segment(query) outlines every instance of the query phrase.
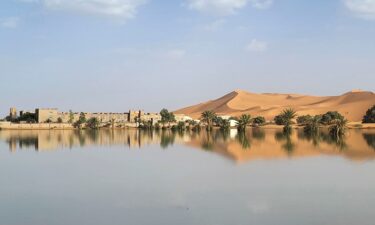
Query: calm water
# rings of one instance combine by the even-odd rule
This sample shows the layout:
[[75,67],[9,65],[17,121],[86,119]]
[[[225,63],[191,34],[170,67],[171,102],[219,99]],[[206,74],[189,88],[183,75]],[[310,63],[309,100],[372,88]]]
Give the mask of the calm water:
[[375,225],[375,131],[350,130],[344,139],[334,140],[325,133],[312,137],[295,130],[289,137],[276,130],[253,129],[241,136],[234,131],[228,133],[214,132],[187,133],[124,131],[103,130],[98,132],[78,131],[0,131],[0,225],[66,225],[141,224],[180,225],[188,224],[211,225],[283,224],[288,225],[315,224],[338,225]]

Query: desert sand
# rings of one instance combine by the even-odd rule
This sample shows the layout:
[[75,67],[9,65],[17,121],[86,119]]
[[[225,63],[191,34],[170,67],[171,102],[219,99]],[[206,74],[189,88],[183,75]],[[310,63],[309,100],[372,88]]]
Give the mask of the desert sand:
[[215,112],[219,115],[223,115],[238,116],[245,113],[254,116],[264,116],[267,120],[271,120],[285,108],[292,108],[297,111],[297,115],[304,115],[308,114],[313,115],[323,114],[329,111],[338,111],[350,121],[356,122],[361,121],[367,110],[375,104],[375,95],[373,92],[357,90],[351,91],[339,96],[314,96],[295,94],[284,94],[266,93],[260,94],[247,92],[242,90],[236,90],[220,98],[196,105],[188,107],[175,111],[175,113],[188,115],[194,118],[199,118],[202,112],[207,110],[211,110]]

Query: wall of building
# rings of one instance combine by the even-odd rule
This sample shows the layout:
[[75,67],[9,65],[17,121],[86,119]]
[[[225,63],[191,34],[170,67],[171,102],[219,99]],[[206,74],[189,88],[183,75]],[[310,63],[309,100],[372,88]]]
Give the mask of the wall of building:
[[183,114],[176,114],[175,116],[176,122],[184,122],[188,120],[193,120],[192,118]]
[[[154,125],[162,119],[159,113],[146,113],[141,110],[131,110],[127,113],[84,113],[86,120],[97,118],[100,123],[100,126],[105,126],[106,124],[110,124],[115,123],[116,127],[134,127],[138,123],[144,121],[152,121]],[[38,122],[40,125],[49,121],[52,123],[58,123],[61,118],[61,123],[70,123],[71,117],[71,112],[59,112],[58,109],[52,108],[39,108],[34,111]],[[182,114],[175,115],[177,122],[193,119]],[[81,112],[76,112],[72,114],[73,116],[73,123],[79,120]],[[10,109],[10,115],[14,116],[18,113],[15,108]],[[34,125],[27,124],[27,125],[22,124],[20,127],[25,126],[34,127]],[[13,127],[18,125],[16,124],[11,126]]]
[[[99,122],[104,123],[111,123],[112,119],[115,123],[124,123],[128,122],[129,114],[127,113],[84,113],[86,120],[88,120],[92,118],[97,118]],[[59,117],[60,118],[61,118],[64,123],[68,123],[70,119],[70,113],[62,112],[58,113],[54,121],[57,121]],[[81,113],[73,113],[73,122],[74,122],[78,121]]]
[[143,114],[141,118],[141,121],[148,121],[146,122],[150,121],[154,124],[158,123],[161,119],[161,118],[160,114],[156,113],[145,113],[147,114]]
[[71,124],[61,123],[63,124],[55,123],[29,123],[18,123],[4,122],[0,122],[0,129],[13,130],[43,130],[58,129],[56,130],[62,129],[60,130],[67,129],[73,129],[73,127]]
[[36,109],[35,112],[37,119],[38,123],[43,123],[49,121],[53,122],[57,122],[58,116],[58,109]]

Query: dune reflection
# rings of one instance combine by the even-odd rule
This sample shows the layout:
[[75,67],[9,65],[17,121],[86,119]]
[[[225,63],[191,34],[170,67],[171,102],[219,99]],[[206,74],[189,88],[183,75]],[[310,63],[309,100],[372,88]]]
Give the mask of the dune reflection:
[[265,160],[289,158],[310,157],[322,155],[335,156],[341,156],[355,161],[372,160],[375,158],[375,130],[349,130],[345,137],[338,139],[334,139],[326,132],[321,132],[315,135],[306,135],[301,130],[296,130],[287,135],[279,130],[267,129],[256,129],[249,129],[246,133],[239,133],[235,130],[225,132],[217,130],[210,132],[203,131],[199,132],[185,131],[187,132],[175,132],[168,130],[153,131],[133,130],[114,130],[84,131],[73,130],[33,131],[0,131],[0,140],[7,143],[10,151],[14,152],[26,149],[34,149],[39,152],[80,148],[91,146],[125,146],[131,149],[138,148],[142,148],[149,145],[158,145],[163,149],[170,148],[175,145],[183,145],[192,147],[200,150],[209,151],[223,156],[237,162],[244,162],[261,159]]

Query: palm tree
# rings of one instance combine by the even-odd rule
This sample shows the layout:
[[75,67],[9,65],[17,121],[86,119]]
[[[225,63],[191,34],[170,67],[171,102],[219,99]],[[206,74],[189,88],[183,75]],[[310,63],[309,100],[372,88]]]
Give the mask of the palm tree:
[[216,114],[212,111],[204,111],[201,116],[202,123],[203,122],[207,124],[207,129],[209,132],[212,128],[212,123],[214,119],[216,116]]
[[237,125],[238,127],[238,131],[246,131],[246,127],[251,123],[251,116],[252,115],[245,114],[241,115],[238,119]]
[[221,130],[226,131],[228,131],[230,128],[230,124],[229,120],[224,119],[222,120],[221,120],[219,125]]
[[322,117],[317,115],[311,118],[310,118],[305,122],[306,124],[304,128],[304,132],[306,133],[315,134],[319,131],[321,120]]
[[348,121],[344,118],[340,119],[337,119],[332,122],[332,124],[329,129],[330,134],[334,137],[338,138],[345,134],[346,126],[347,128],[347,123]]
[[281,114],[280,115],[282,119],[284,124],[284,129],[283,127],[284,132],[290,132],[291,128],[292,121],[297,115],[295,110],[291,108],[289,108],[284,110],[283,110]]

